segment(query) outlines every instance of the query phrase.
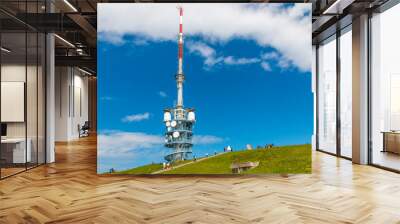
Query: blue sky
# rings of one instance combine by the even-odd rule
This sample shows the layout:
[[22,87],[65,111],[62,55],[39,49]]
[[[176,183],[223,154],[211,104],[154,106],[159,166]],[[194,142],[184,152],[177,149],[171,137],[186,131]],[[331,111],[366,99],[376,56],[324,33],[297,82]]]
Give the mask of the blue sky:
[[[203,26],[204,31],[188,28],[197,25],[195,21],[185,23],[186,18],[199,11],[207,12],[208,3],[202,8],[190,11],[192,5],[184,5],[184,29],[189,29],[185,36],[183,69],[186,77],[184,85],[184,106],[195,108],[197,121],[194,130],[195,138],[193,152],[198,157],[218,151],[222,151],[224,146],[230,145],[235,149],[243,149],[247,143],[254,146],[269,144],[282,145],[310,143],[313,125],[313,102],[311,88],[310,58],[311,46],[304,41],[294,44],[286,40],[291,49],[283,49],[280,42],[275,44],[274,38],[267,40],[244,33],[240,36],[240,27],[230,33],[206,32],[214,30],[216,25]],[[152,29],[132,29],[131,26],[142,26],[133,24],[114,30],[107,25],[107,15],[113,12],[107,8],[112,4],[101,4],[99,12],[98,67],[98,125],[99,133],[98,172],[104,172],[112,167],[118,170],[130,168],[153,162],[161,162],[168,149],[163,147],[163,109],[174,105],[176,98],[176,85],[174,77],[177,71],[177,50],[178,12],[173,4],[164,4],[160,7],[170,10],[171,28],[159,28],[156,23]],[[254,5],[254,10],[271,10],[262,12],[274,18],[280,16],[283,24],[302,26],[305,31],[310,28],[306,23],[298,22],[298,16],[307,21],[309,14],[309,7],[296,9],[297,5],[270,6],[262,4]],[[249,10],[249,3],[233,9],[225,4],[219,8],[229,14],[230,10]],[[144,7],[135,3],[150,17],[159,8]],[[292,20],[287,21],[280,15],[292,10],[294,15]],[[271,35],[284,35],[267,28]],[[170,23],[165,19],[159,19],[157,23]],[[163,33],[170,33],[176,37],[171,38]],[[162,33],[153,29],[166,29]],[[249,15],[247,20],[251,20],[254,15]],[[261,26],[253,30],[264,30]],[[112,18],[116,23],[119,18]],[[138,10],[133,5],[132,10]]]

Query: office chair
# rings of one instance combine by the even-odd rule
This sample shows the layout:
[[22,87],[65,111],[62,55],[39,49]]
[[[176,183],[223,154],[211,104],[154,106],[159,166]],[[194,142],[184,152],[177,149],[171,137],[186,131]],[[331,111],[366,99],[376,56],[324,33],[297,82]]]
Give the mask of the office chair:
[[81,128],[79,124],[78,126],[79,132],[79,138],[82,137],[87,137],[89,134],[90,124],[89,126],[89,121],[85,121],[84,125]]

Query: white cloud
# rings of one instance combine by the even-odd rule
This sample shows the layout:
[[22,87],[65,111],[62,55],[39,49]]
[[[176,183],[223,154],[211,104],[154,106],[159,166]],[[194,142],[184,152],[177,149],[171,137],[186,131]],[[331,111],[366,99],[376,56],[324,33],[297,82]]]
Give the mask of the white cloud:
[[[309,71],[311,63],[311,4],[298,3],[291,6],[279,4],[264,4],[260,3],[250,4],[181,4],[184,9],[184,32],[186,36],[197,36],[208,42],[217,43],[223,43],[238,38],[255,41],[261,47],[271,47],[275,49],[294,66],[304,71]],[[99,3],[98,8],[98,26],[99,38],[119,45],[127,35],[135,35],[148,41],[176,41],[179,19],[175,4],[115,4]],[[218,61],[218,57],[210,58]],[[208,63],[214,63],[211,59]]]
[[167,97],[167,94],[163,91],[159,91],[158,93],[160,97],[165,98]]
[[224,141],[224,139],[216,136],[210,135],[194,135],[193,138],[193,144],[214,144],[219,143]]
[[187,45],[188,48],[190,53],[194,53],[199,55],[204,58],[204,64],[206,68],[210,68],[215,65],[221,63],[223,63],[227,65],[241,65],[257,63],[261,61],[260,59],[256,58],[238,58],[231,56],[217,56],[215,49],[204,43],[200,42],[189,42]]
[[194,53],[199,55],[205,59],[204,64],[209,67],[211,67],[220,62],[223,61],[223,58],[219,57],[218,59],[216,56],[216,51],[211,47],[204,43],[200,42],[188,42],[187,46],[189,50],[190,53]]
[[104,32],[98,32],[98,38],[104,40],[106,40],[111,43],[116,45],[120,45],[124,44],[124,39],[122,35],[115,35],[114,33]]
[[138,45],[148,45],[148,41],[144,39],[135,39],[134,41],[133,39],[133,44]]
[[[261,58],[266,61],[262,61],[266,63],[269,62],[276,62],[279,68],[280,67],[282,69],[287,69],[291,67],[292,65],[291,61],[287,58],[280,54],[274,51],[270,52],[268,52],[261,55]],[[265,64],[261,64],[262,68],[263,67],[267,72],[268,70],[264,68]],[[270,66],[269,66],[269,70],[271,69]],[[268,65],[271,64],[269,63],[268,63]]]
[[[134,157],[137,155],[147,155],[142,151],[147,150],[149,151],[160,148],[160,151],[167,148],[164,147],[164,137],[160,135],[149,134],[141,132],[129,132],[114,130],[102,130],[98,136],[98,153],[100,157]],[[224,139],[216,136],[210,135],[195,135],[192,143],[202,145],[221,143]]]
[[162,136],[149,134],[138,132],[109,131],[104,131],[98,135],[98,150],[99,156],[103,157],[112,157],[131,156],[135,156],[136,150],[149,149],[163,146],[164,140]]
[[268,62],[263,61],[263,62],[260,63],[261,67],[266,71],[271,71],[272,70]]
[[282,69],[286,69],[290,67],[291,65],[290,61],[286,58],[280,58],[280,60],[278,62],[278,66],[282,68]]
[[273,51],[272,52],[268,52],[261,55],[261,58],[265,60],[277,60],[281,57],[280,56],[277,52]]
[[136,114],[128,115],[123,118],[122,117],[122,122],[136,122],[149,119],[150,115],[150,113],[146,112],[141,114]]
[[224,63],[230,65],[238,65],[251,64],[260,62],[260,59],[256,58],[236,58],[232,56],[229,56],[224,58]]

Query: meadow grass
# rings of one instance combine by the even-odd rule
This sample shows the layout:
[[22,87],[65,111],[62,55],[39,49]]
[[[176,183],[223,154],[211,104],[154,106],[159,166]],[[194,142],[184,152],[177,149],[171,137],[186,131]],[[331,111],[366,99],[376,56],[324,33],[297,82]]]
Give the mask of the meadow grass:
[[162,169],[163,167],[163,165],[159,163],[155,164],[152,164],[141,166],[134,168],[126,170],[120,171],[115,172],[114,174],[150,174],[154,172]]
[[311,145],[307,144],[305,145],[297,145],[277,147],[266,149],[246,150],[226,153],[201,161],[192,163],[169,171],[163,172],[163,174],[232,174],[230,167],[232,163],[251,162],[259,162],[258,166],[252,169],[243,172],[243,174],[257,174],[280,173],[290,174],[303,173],[311,173]]
[[[281,173],[288,174],[311,173],[311,144],[305,144],[303,145],[293,145],[269,148],[269,149],[264,148],[252,150],[245,150],[225,153],[208,158],[179,167],[168,171],[162,172],[162,174],[233,174],[230,167],[232,163],[253,162],[259,162],[258,166],[252,169],[242,172],[242,174],[258,174]],[[149,174],[161,170],[163,165],[161,164],[150,164],[123,171],[114,172],[116,174]],[[173,167],[194,161],[192,160],[186,160],[184,161],[178,161],[172,164]]]

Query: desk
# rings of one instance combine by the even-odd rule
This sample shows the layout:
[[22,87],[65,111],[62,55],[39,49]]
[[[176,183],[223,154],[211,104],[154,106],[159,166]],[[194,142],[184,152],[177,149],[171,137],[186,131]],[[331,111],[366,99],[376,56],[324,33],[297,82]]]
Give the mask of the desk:
[[385,132],[381,132],[383,133],[383,151],[381,152],[390,152],[398,154],[400,154],[400,132],[396,132],[389,131]]
[[4,160],[8,163],[18,164],[22,163],[31,162],[31,156],[32,158],[31,151],[31,139],[27,138],[27,146],[25,151],[25,138],[7,138],[5,139],[1,139],[2,151],[1,155]]

